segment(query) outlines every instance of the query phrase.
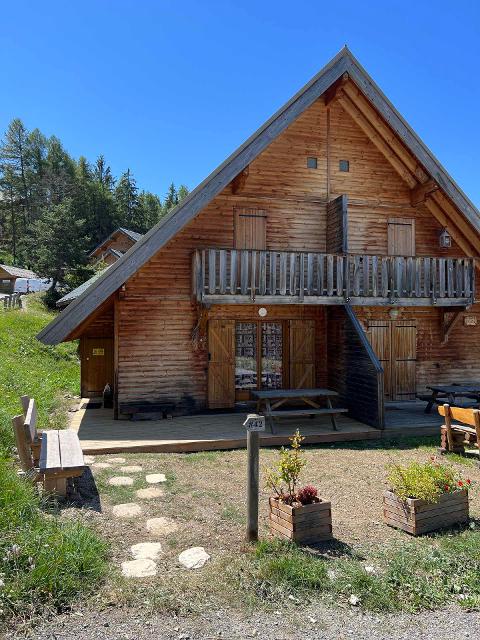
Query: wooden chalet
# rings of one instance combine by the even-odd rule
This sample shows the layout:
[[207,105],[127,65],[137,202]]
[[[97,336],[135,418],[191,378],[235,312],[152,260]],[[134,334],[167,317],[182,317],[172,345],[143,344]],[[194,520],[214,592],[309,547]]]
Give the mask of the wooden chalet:
[[88,257],[91,264],[103,263],[108,266],[114,263],[120,258],[137,242],[141,239],[142,234],[136,232],[122,227],[120,227],[114,231],[93,250]]
[[9,294],[13,293],[15,289],[15,283],[17,279],[37,279],[38,275],[33,271],[9,265],[0,264],[0,293]]
[[326,387],[340,392],[339,405],[348,408],[350,417],[381,430],[389,402],[408,403],[433,383],[480,381],[479,324],[480,305],[476,304],[476,259],[480,249],[480,214],[348,50],[344,49],[184,200],[93,283],[37,336],[45,344],[80,339],[82,396],[99,395],[106,383],[114,385],[115,417],[122,416],[131,404],[150,403],[168,407],[174,415],[230,409],[249,400],[254,389]]

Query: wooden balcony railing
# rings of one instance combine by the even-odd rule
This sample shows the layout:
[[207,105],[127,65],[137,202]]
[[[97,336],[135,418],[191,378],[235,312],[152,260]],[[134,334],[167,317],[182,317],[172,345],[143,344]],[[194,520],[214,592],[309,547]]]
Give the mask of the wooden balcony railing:
[[192,268],[193,294],[199,302],[234,304],[238,303],[277,304],[292,303],[373,305],[378,304],[425,305],[460,306],[474,303],[475,290],[475,267],[473,258],[401,257],[366,255],[339,255],[318,253],[219,249],[204,249],[194,251]]

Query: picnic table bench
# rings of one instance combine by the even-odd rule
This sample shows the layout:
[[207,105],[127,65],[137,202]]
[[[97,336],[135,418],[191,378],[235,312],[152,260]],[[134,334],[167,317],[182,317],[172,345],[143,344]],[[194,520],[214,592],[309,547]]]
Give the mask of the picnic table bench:
[[18,415],[13,418],[13,424],[18,452],[23,471],[36,482],[43,482],[45,492],[66,496],[67,479],[81,476],[85,468],[83,454],[77,434],[71,430],[52,430],[39,432],[37,428],[37,407],[34,399],[23,396],[21,400],[24,411],[23,415]]
[[417,396],[419,399],[427,401],[427,405],[425,409],[425,413],[430,413],[434,404],[442,404],[446,401],[451,405],[456,405],[456,397],[461,397],[475,400],[477,403],[480,402],[480,385],[473,383],[465,385],[458,384],[442,385],[435,385],[427,386],[427,389],[432,391],[431,395],[421,395]]
[[[342,413],[347,413],[348,409],[333,407],[331,399],[338,397],[338,392],[329,389],[316,388],[312,389],[290,389],[264,390],[252,391],[252,397],[257,400],[257,412],[265,415],[268,420],[272,434],[275,433],[274,426],[274,418],[285,417],[304,416],[329,415],[331,419],[333,429],[337,430],[336,416]],[[292,400],[304,401],[305,407],[279,410],[279,407]],[[323,399],[327,406],[322,408],[318,401]]]
[[[445,424],[441,426],[441,444],[440,453],[453,452],[463,454],[465,451],[465,445],[480,447],[480,411],[475,409],[452,407],[447,403],[438,407],[439,414],[445,417]],[[453,420],[457,421],[454,424]]]

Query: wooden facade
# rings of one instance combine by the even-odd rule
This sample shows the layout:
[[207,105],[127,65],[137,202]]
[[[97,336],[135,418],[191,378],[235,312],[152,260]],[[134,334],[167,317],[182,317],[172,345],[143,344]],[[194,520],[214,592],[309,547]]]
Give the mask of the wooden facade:
[[[165,402],[180,414],[209,409],[226,409],[249,399],[249,391],[266,385],[286,387],[328,386],[338,391],[351,416],[381,429],[385,400],[409,401],[429,383],[480,379],[477,349],[479,333],[475,275],[480,238],[475,215],[446,181],[441,182],[424,147],[417,147],[394,128],[395,118],[385,119],[383,104],[350,66],[349,76],[343,73],[327,84],[323,75],[296,97],[299,102],[316,86],[326,88],[264,146],[258,142],[266,129],[262,129],[253,143],[259,151],[219,189],[208,181],[194,191],[173,217],[153,231],[99,281],[96,293],[104,302],[80,322],[55,323],[45,340],[82,338],[82,345],[94,338],[113,339],[112,354],[113,369],[103,368],[115,388],[117,412],[128,402]],[[249,148],[247,144],[213,176],[221,176]],[[439,236],[446,227],[452,239],[450,247],[440,247]],[[84,316],[93,303],[92,294],[85,298]],[[291,113],[297,103],[289,102],[285,110]],[[77,304],[69,316],[81,313]],[[274,127],[275,117],[265,127]]]

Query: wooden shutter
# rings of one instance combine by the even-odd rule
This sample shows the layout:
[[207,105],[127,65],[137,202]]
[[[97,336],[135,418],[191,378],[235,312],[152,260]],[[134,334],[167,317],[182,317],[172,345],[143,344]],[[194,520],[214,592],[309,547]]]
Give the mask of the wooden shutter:
[[290,320],[289,326],[290,360],[290,387],[295,389],[300,388],[315,388],[315,320]]
[[394,390],[395,400],[414,400],[416,396],[416,326],[414,321],[398,321],[392,324],[392,334],[393,350],[392,365],[394,369]]
[[210,408],[229,408],[234,407],[235,401],[235,320],[219,320],[211,319],[208,324],[208,343],[209,355],[208,378],[208,404]]
[[392,388],[391,343],[391,322],[388,320],[370,320],[368,326],[368,337],[372,347],[379,360],[384,371],[384,391],[385,399],[392,400]]
[[247,249],[266,250],[266,212],[262,210],[237,208],[235,210],[234,233],[234,245],[236,249]]
[[388,254],[394,256],[415,256],[415,219],[397,218],[391,218],[388,222]]

